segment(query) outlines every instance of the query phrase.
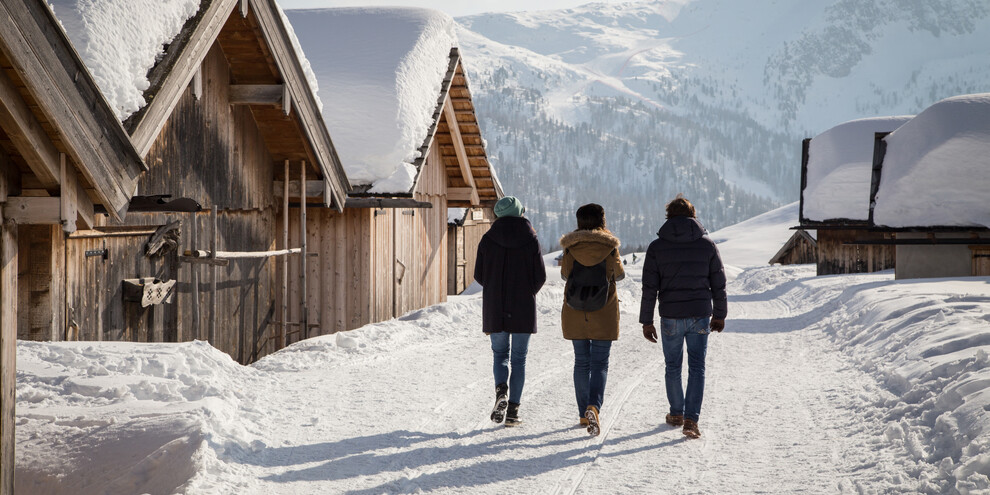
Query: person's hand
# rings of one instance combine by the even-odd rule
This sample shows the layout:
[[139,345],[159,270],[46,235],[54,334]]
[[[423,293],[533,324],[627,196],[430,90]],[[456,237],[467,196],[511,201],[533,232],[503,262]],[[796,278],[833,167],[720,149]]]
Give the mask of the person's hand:
[[643,324],[643,334],[645,338],[649,341],[653,343],[657,343],[657,332],[655,326],[652,324]]
[[720,332],[724,329],[725,325],[725,319],[712,319],[710,325],[711,330],[716,332]]

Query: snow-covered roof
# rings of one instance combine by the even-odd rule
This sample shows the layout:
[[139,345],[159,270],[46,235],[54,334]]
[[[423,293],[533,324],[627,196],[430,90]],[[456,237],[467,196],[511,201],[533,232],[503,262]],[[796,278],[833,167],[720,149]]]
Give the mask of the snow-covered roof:
[[48,0],[54,12],[106,99],[121,121],[145,106],[144,91],[151,87],[147,75],[164,53],[163,47],[172,41],[181,31],[187,20],[196,14],[200,5],[200,0]]
[[308,53],[320,85],[319,96],[323,103],[323,115],[351,184],[357,186],[370,186],[369,193],[408,193],[412,189],[417,173],[414,163],[433,123],[433,118],[449,64],[451,48],[457,44],[453,19],[438,11],[415,8],[338,8],[334,9],[288,10],[287,14],[303,47]]
[[946,226],[975,226],[990,227],[990,203],[987,199],[990,181],[990,93],[951,97],[937,102],[885,138],[886,148],[873,214],[874,224],[891,227]]
[[869,216],[869,199],[874,149],[875,132],[892,132],[909,120],[912,116],[898,116],[860,119],[840,124],[814,137],[809,144],[807,168],[807,183],[803,193],[803,218],[810,221],[845,220],[867,221]]
[[[50,5],[97,84],[119,119],[123,121],[146,105],[144,92],[150,88],[149,74],[165,54],[165,49],[182,31],[187,21],[199,12],[201,0],[49,0]],[[288,22],[286,28],[314,94],[318,91],[317,82]]]

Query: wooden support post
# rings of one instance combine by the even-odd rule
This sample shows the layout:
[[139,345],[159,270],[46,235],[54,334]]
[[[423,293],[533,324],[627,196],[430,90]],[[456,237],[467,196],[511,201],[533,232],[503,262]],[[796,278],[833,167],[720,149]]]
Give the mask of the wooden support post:
[[[306,339],[309,337],[308,314],[307,310],[308,302],[308,298],[307,267],[308,263],[307,248],[307,228],[306,205],[306,197],[303,191],[300,201],[300,228],[301,246],[302,254],[300,263],[302,291],[301,292],[301,309],[302,339]],[[306,184],[306,161],[301,161],[301,184]]]
[[[216,337],[217,309],[217,265],[211,265],[211,273],[210,280],[211,284],[210,321],[208,340],[210,344],[216,347]],[[211,258],[215,258],[217,246],[218,232],[217,205],[213,205],[211,209],[211,240],[210,244],[211,252]]]
[[12,221],[3,221],[0,225],[0,494],[14,494],[15,440],[14,432],[15,424],[15,415],[16,355],[18,283],[18,254],[17,225]]
[[[287,345],[286,337],[288,318],[288,257],[284,257],[282,264],[282,310],[281,327],[279,331],[279,349],[283,348]],[[289,181],[290,177],[289,160],[285,160],[284,164],[283,197],[283,249],[288,249],[289,229]]]
[[[201,339],[200,326],[201,317],[200,310],[200,282],[198,265],[194,263],[190,263],[192,289],[191,292],[192,317],[191,336],[196,339]],[[191,212],[192,217],[190,238],[191,242],[190,248],[194,250],[198,248],[198,228],[199,230],[198,216],[196,212]]]

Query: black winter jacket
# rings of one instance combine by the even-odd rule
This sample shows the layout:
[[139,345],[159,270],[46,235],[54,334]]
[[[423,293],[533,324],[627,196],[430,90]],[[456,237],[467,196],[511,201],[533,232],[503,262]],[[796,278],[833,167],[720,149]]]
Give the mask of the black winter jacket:
[[529,221],[522,217],[502,217],[493,222],[491,229],[480,239],[474,277],[483,287],[483,332],[488,333],[508,332],[513,333],[537,333],[535,297],[547,278],[540,247],[536,233]]
[[668,219],[658,232],[658,239],[652,242],[648,248],[644,263],[640,323],[652,324],[654,320],[654,309],[659,298],[659,313],[661,317],[678,319],[710,316],[715,319],[725,319],[727,312],[726,279],[722,262],[717,248],[698,221],[689,217],[679,216]]

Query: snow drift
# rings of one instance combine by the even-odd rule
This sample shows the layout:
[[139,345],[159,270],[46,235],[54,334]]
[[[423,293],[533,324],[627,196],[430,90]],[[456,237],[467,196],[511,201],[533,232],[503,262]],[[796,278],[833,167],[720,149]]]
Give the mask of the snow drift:
[[437,11],[412,8],[341,8],[336,9],[292,10],[287,12],[302,45],[309,53],[312,66],[320,85],[319,96],[324,106],[323,115],[349,179],[353,185],[370,185],[372,193],[408,193],[418,172],[412,164],[420,155],[420,150],[431,126],[443,80],[447,70],[451,48],[457,44],[453,19]]

